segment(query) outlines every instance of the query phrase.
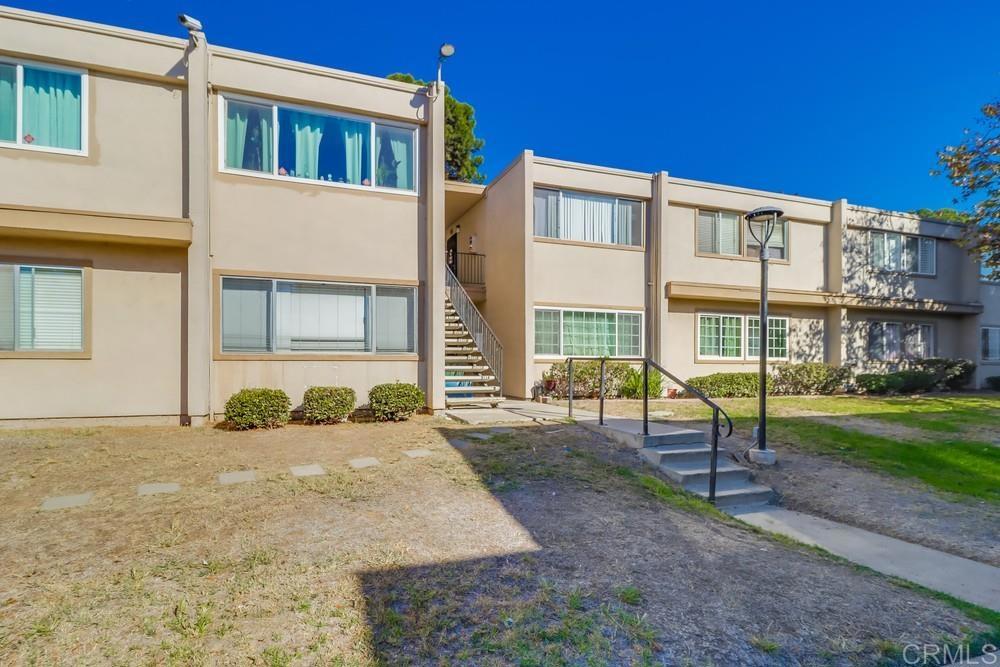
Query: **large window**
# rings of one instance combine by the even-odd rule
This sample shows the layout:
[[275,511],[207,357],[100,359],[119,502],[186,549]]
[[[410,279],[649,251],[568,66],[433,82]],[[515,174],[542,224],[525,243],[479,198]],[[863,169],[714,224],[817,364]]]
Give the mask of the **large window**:
[[534,192],[534,232],[535,236],[596,243],[638,246],[642,245],[644,209],[641,201],[578,192],[537,188]]
[[[768,255],[770,259],[784,260],[788,258],[787,253],[787,235],[788,221],[779,219],[773,229],[767,245],[769,251]],[[748,230],[744,230],[744,255],[753,258],[759,258],[760,252],[760,247]],[[752,222],[752,229],[760,237],[763,233],[763,222]]]
[[269,279],[224,277],[222,281],[222,348],[225,353],[411,353],[416,351],[417,304],[415,288]]
[[86,74],[80,71],[0,59],[0,145],[4,145],[61,152],[86,153]]
[[935,329],[932,324],[918,323],[905,323],[873,320],[868,322],[868,358],[874,361],[898,361],[904,358],[917,359],[929,358],[935,356]]
[[[745,227],[741,213],[700,209],[697,213],[697,250],[698,254],[759,257],[759,246]],[[775,226],[768,244],[770,258],[783,260],[788,258],[787,250],[788,220],[779,220]],[[762,223],[753,223],[756,231],[760,235]]]
[[904,235],[896,233],[871,231],[870,236],[870,258],[872,266],[879,270],[893,272],[903,272],[924,275],[934,275],[936,271],[936,240],[932,238]]
[[982,360],[987,361],[1000,361],[1000,326],[991,326],[981,328],[981,348]]
[[363,187],[375,187],[409,191],[416,191],[416,131],[414,127],[262,102],[223,98],[224,132],[224,169],[264,174],[279,177]]
[[[760,358],[760,320],[759,316],[703,313],[698,315],[698,358],[708,360],[746,360]],[[789,328],[788,317],[768,317],[768,357],[775,360],[784,360],[789,358],[789,349],[788,336]]]
[[643,345],[643,314],[638,312],[535,308],[535,355],[631,357],[641,356]]
[[0,350],[13,351],[79,351],[83,349],[83,324],[84,318],[83,269],[45,266],[11,265],[0,265]]

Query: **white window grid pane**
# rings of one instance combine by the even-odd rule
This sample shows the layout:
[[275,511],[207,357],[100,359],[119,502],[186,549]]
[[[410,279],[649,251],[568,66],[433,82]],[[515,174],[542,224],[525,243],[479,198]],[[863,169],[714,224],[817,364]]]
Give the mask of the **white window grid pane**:
[[641,323],[642,319],[641,315],[633,313],[620,313],[618,316],[618,352],[619,356],[640,356],[642,345],[642,327]]
[[535,310],[535,354],[554,355],[560,355],[560,310]]
[[699,315],[699,356],[712,357],[721,355],[721,317],[713,315]]

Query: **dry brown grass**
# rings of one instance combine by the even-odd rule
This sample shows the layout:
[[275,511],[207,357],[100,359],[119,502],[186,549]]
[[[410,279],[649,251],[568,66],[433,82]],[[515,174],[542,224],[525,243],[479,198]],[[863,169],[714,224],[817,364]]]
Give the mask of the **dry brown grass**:
[[[528,427],[458,450],[448,440],[474,429],[426,416],[404,424],[349,424],[239,433],[213,429],[119,428],[0,432],[0,532],[0,664],[576,664],[627,664],[710,656],[767,661],[828,651],[862,654],[877,641],[952,636],[978,626],[947,606],[812,553],[769,541],[682,503],[663,502],[647,491],[634,458],[574,426]],[[39,512],[43,497],[94,490],[93,503],[70,511]],[[258,482],[224,487],[214,483],[220,471],[256,469]],[[137,498],[138,483],[180,482],[178,494]],[[291,478],[287,466],[319,462],[329,475],[302,479]],[[755,580],[751,559],[764,553],[783,568]],[[383,465],[355,471],[346,462],[360,456],[377,456]],[[753,636],[765,636],[782,646],[771,654],[753,647]],[[432,450],[429,458],[411,459],[401,453],[414,447]]]

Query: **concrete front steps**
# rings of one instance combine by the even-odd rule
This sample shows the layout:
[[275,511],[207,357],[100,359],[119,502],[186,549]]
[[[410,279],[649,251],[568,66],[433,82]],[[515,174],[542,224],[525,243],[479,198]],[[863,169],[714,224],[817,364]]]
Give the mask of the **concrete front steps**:
[[[650,422],[648,436],[642,435],[642,421],[634,419],[606,418],[604,427],[595,418],[577,420],[581,426],[602,434],[620,444],[637,449],[640,456],[681,488],[708,499],[712,447],[705,442],[705,434],[697,430]],[[773,499],[772,488],[753,483],[750,479],[750,470],[732,461],[723,450],[717,457],[716,480],[716,505],[722,507],[765,505]]]
[[445,309],[445,400],[447,408],[464,407],[495,407],[504,400],[494,372],[486,362],[450,300],[446,298]]

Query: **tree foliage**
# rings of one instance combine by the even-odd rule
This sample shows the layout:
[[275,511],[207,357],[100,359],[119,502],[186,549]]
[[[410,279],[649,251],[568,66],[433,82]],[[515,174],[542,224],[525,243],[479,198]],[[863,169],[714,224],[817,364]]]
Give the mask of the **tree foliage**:
[[[476,120],[474,106],[458,100],[451,94],[450,88],[445,85],[445,164],[446,178],[464,182],[481,183],[486,179],[479,170],[483,162],[483,157],[477,154],[485,144],[484,140],[475,136]],[[410,74],[395,73],[386,77],[392,80],[419,85],[429,85],[425,81],[417,79]]]
[[937,153],[941,171],[959,190],[963,201],[977,200],[968,213],[966,230],[964,236],[966,249],[979,258],[990,271],[993,278],[1000,278],[1000,100],[982,106],[979,131],[965,130],[965,136],[960,144],[947,146]]
[[912,212],[923,219],[943,222],[963,224],[968,223],[970,218],[969,214],[953,208],[942,208],[938,209],[921,208]]

